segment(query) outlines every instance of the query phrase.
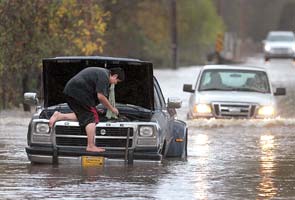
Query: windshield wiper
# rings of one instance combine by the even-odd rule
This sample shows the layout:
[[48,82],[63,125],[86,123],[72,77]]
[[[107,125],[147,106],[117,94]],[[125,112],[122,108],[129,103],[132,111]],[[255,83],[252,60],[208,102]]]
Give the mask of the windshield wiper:
[[135,105],[131,104],[124,104],[118,103],[117,102],[116,107],[125,107],[132,108],[138,111],[150,112],[150,110],[142,107],[140,106]]
[[225,87],[223,88],[210,88],[202,89],[199,91],[232,91],[232,88],[230,87]]
[[249,88],[233,88],[229,87],[227,88],[212,88],[202,89],[199,91],[245,91],[254,92],[263,93],[267,93],[266,91],[262,91],[257,89]]
[[202,89],[199,91],[210,91],[219,90],[223,90],[225,89],[217,88],[205,88],[207,89]]
[[259,89],[247,88],[231,88],[231,91],[246,91],[253,92],[266,93],[265,91],[257,90]]

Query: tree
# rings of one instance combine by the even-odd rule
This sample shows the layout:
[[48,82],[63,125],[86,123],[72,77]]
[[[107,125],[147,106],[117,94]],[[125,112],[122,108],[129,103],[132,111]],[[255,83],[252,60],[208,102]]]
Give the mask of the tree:
[[[104,12],[100,5],[97,1],[93,0],[86,0],[82,1],[76,0],[65,0],[58,3],[55,10],[50,17],[49,24],[49,32],[52,37],[57,39],[56,41],[64,47],[62,50],[64,54],[68,55],[79,54],[86,55],[90,55],[102,53],[105,43],[103,36],[106,30],[106,22],[109,18],[109,12]],[[56,43],[53,45],[57,45]]]
[[193,0],[186,0],[179,4],[178,11],[179,15],[178,15],[179,45],[179,62],[185,65],[190,65],[195,63],[199,63],[205,60],[206,52],[215,43],[216,37],[219,32],[223,32],[224,26],[222,20],[218,15],[215,7],[212,1],[204,0],[195,1]]
[[278,27],[279,30],[285,30],[289,31],[289,30],[293,31],[295,26],[295,14],[294,16],[295,3],[293,2],[288,2],[290,3],[286,3],[283,8],[280,17]]
[[29,0],[25,1],[19,0],[0,1],[0,15],[1,19],[0,24],[0,43],[1,47],[0,52],[0,73],[1,83],[2,108],[13,106],[17,106],[21,102],[23,93],[34,88],[38,90],[40,87],[40,67],[42,58],[60,55],[88,55],[95,54],[102,52],[104,44],[103,37],[109,14],[101,9],[100,4],[93,0],[81,1],[75,0],[53,1],[47,0],[41,1]]
[[[1,0],[0,5],[0,81],[1,109],[18,105],[22,100],[22,94],[27,91],[40,90],[41,81],[40,76],[41,62],[42,58],[66,55],[98,55],[103,54],[111,56],[130,57],[152,61],[156,67],[171,67],[171,29],[170,0],[131,0],[125,1],[111,0],[44,0],[40,1],[32,0]],[[177,1],[177,21],[179,52],[179,65],[200,63],[207,47],[215,42],[215,35],[222,27],[222,23],[216,13],[212,0],[187,0],[185,1]]]
[[[103,1],[104,9],[111,13],[111,19],[108,25],[105,39],[107,44],[104,53],[111,55],[120,56],[134,57],[152,61],[156,67],[168,67],[172,66],[171,59],[171,29],[170,0],[131,0],[127,1]],[[211,0],[202,0],[198,1],[190,0],[184,1],[177,1],[177,28],[179,31],[178,35],[179,53],[179,57],[180,65],[190,64],[194,64],[202,62],[201,58],[208,47],[214,43],[216,34],[224,28],[221,20],[217,14],[214,5]]]

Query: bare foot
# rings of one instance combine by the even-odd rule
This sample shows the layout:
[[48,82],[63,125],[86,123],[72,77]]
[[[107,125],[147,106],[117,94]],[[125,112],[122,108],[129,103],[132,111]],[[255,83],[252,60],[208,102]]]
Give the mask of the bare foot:
[[53,115],[51,117],[49,121],[49,127],[52,127],[57,120],[58,119],[58,115],[61,113],[57,111],[55,111]]
[[98,147],[94,146],[91,147],[87,146],[86,151],[95,152],[105,152],[105,149],[103,148]]

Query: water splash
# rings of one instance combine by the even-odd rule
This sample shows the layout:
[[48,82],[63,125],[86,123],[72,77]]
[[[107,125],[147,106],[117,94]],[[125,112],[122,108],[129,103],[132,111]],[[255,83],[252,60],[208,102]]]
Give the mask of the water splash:
[[278,117],[274,119],[217,119],[213,118],[209,119],[200,119],[188,120],[187,122],[189,127],[196,127],[211,128],[224,127],[228,127],[233,126],[233,127],[237,126],[246,127],[265,127],[286,126],[295,126],[295,118],[284,118]]

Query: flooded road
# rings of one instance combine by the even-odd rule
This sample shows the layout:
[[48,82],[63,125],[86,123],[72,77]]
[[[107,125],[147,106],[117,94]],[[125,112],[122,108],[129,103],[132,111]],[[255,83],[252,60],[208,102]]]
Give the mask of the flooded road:
[[[289,60],[274,60],[265,64],[261,58],[253,58],[248,60],[247,64],[264,66],[268,69],[274,87],[287,87],[287,97],[278,97],[280,118],[269,120],[194,120],[187,121],[189,128],[188,161],[166,160],[161,164],[136,164],[132,166],[116,165],[93,168],[84,168],[73,165],[61,165],[57,166],[45,165],[31,165],[28,161],[25,151],[27,126],[30,116],[19,111],[0,112],[0,199],[137,199],[195,199],[199,200],[224,199],[295,199],[295,91],[294,87],[295,81],[295,64]],[[177,71],[169,70],[155,70],[155,75],[158,79],[166,98],[171,97],[180,97],[183,101],[183,106],[179,111],[179,118],[186,121],[187,104],[189,94],[181,91],[183,83],[195,83],[199,71],[198,67],[181,68]]]

